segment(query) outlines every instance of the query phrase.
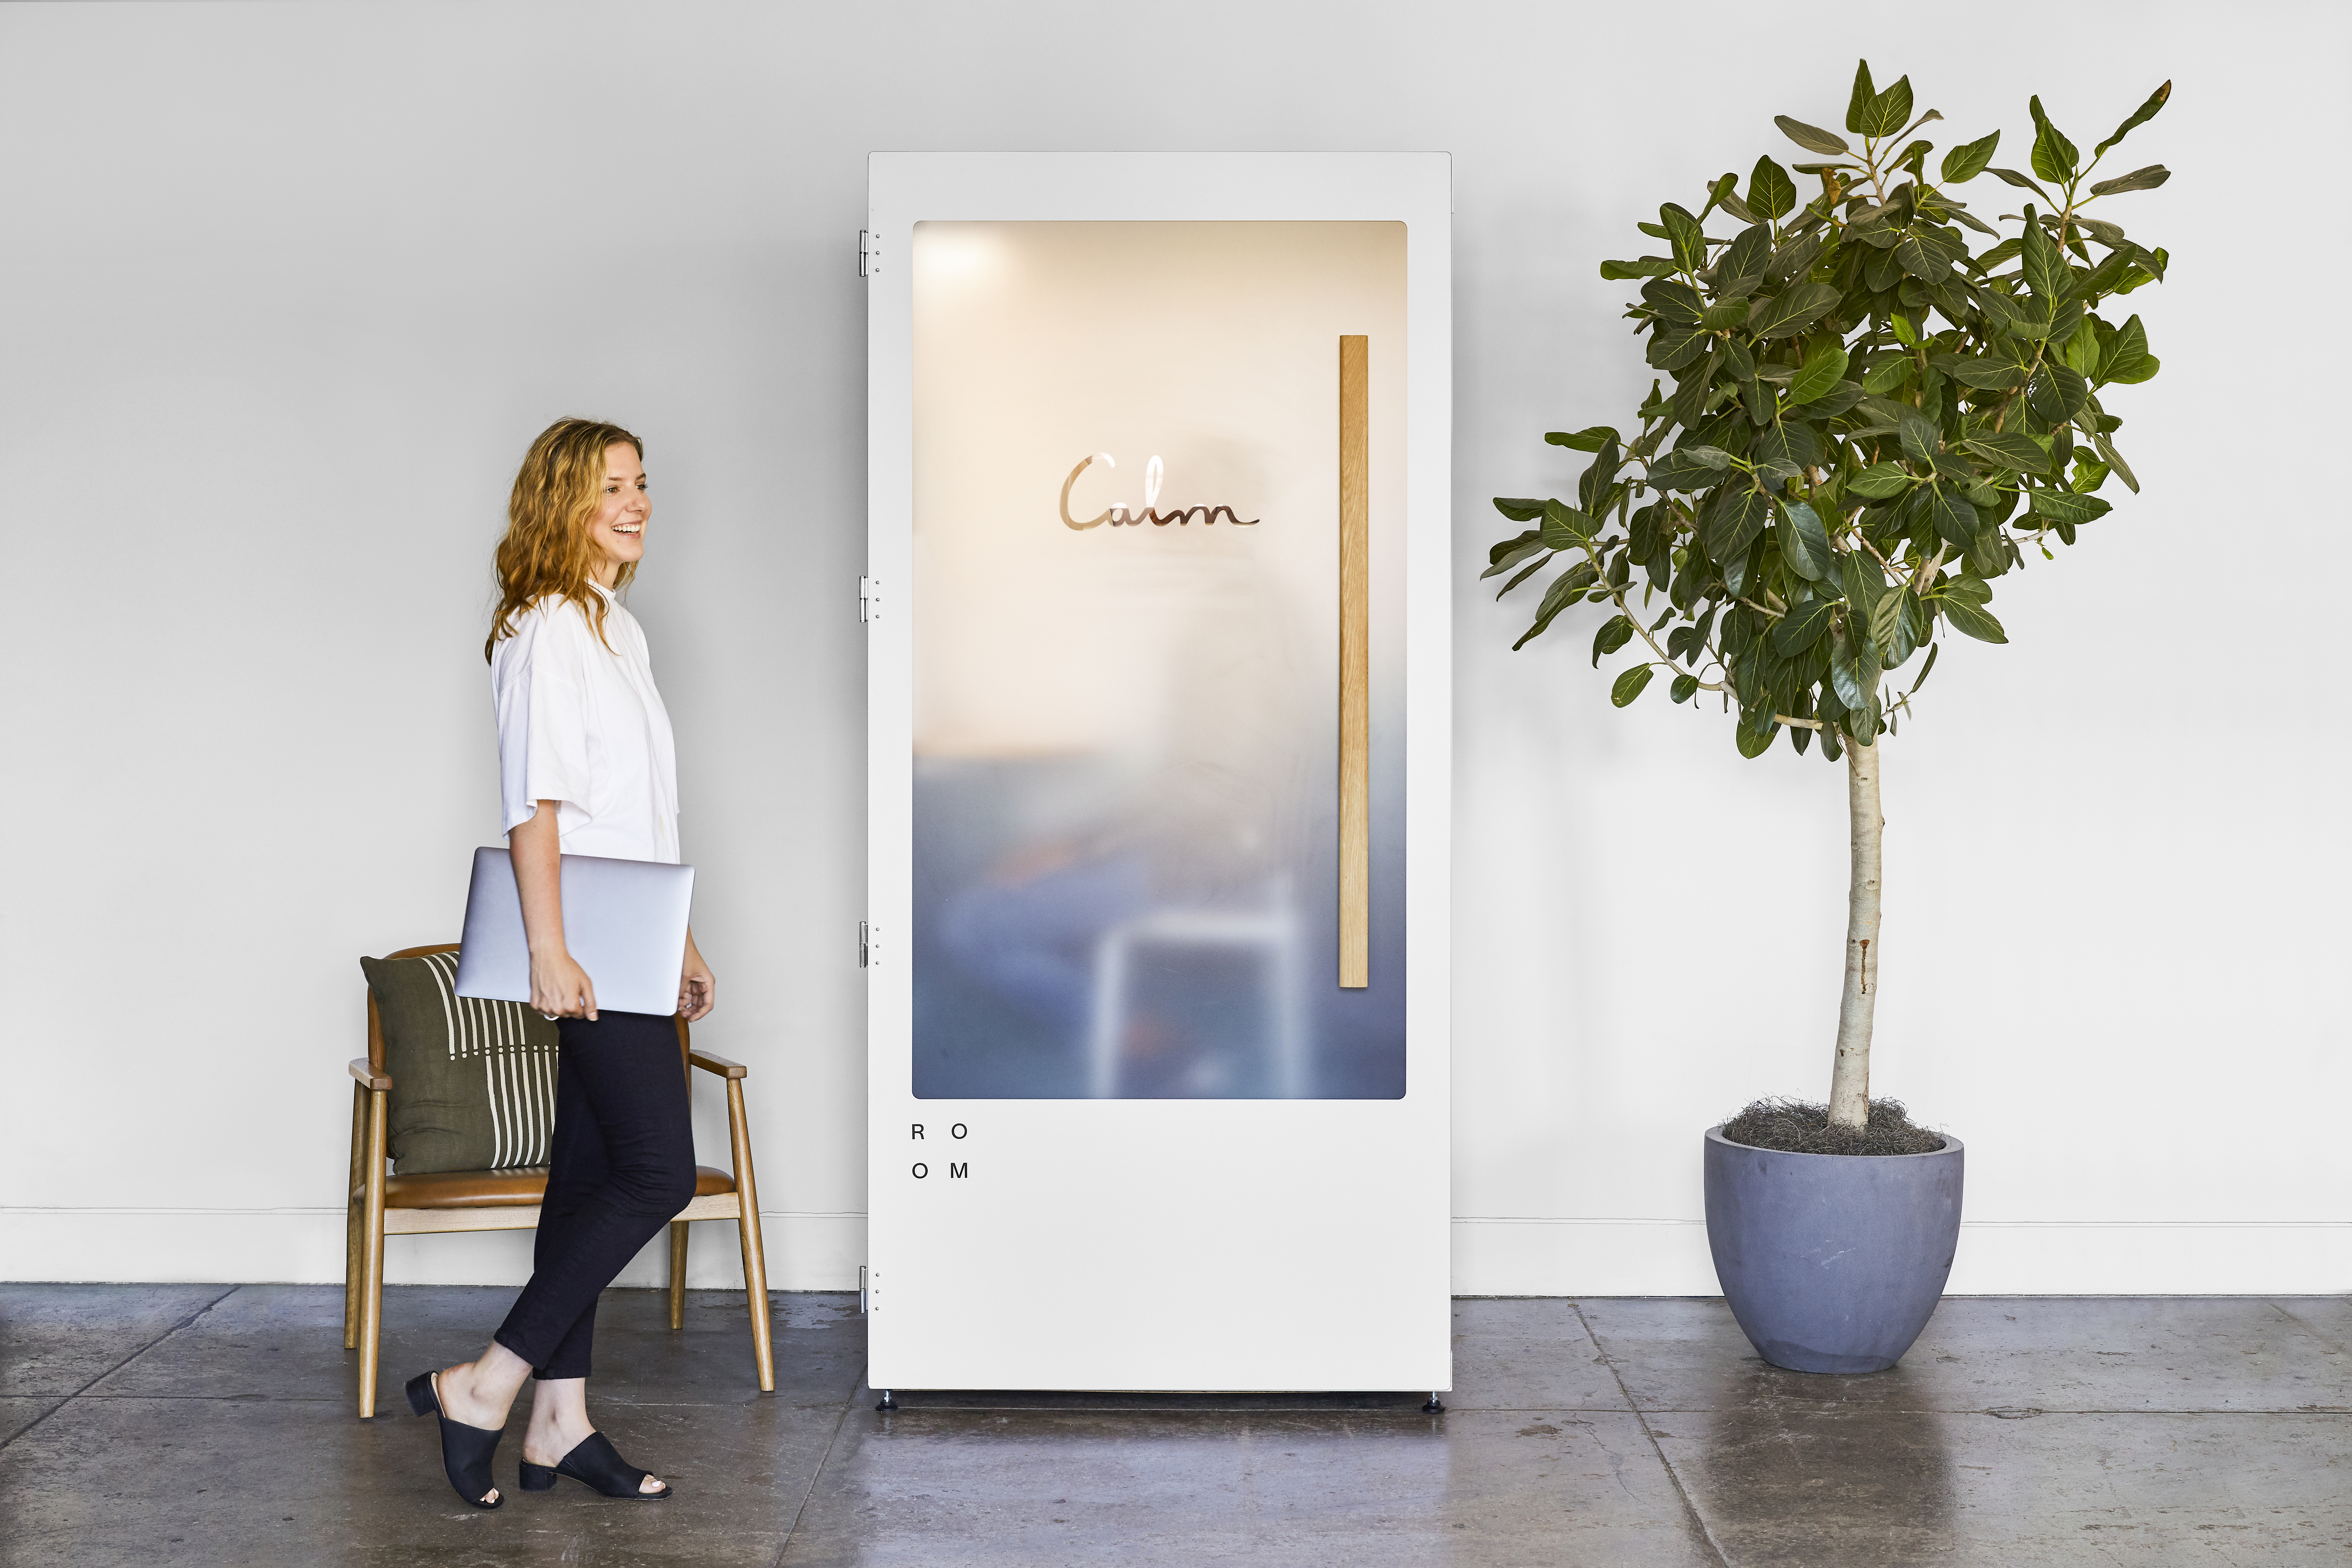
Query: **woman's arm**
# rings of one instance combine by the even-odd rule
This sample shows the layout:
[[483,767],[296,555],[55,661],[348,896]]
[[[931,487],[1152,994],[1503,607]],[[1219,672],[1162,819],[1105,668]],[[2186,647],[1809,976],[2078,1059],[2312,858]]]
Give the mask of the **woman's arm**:
[[557,801],[539,800],[535,816],[509,830],[510,858],[519,889],[530,953],[531,1005],[544,1016],[598,1017],[591,979],[570,955],[565,943],[561,892],[561,860]]
[[687,937],[677,1012],[689,1022],[698,1021],[709,1014],[715,1005],[715,981],[696,945],[689,927]]

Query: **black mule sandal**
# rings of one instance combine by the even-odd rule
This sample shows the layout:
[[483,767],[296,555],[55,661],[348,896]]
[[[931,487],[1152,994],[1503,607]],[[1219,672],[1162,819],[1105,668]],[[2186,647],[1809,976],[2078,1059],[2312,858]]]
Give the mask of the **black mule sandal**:
[[638,1489],[650,1472],[628,1465],[601,1431],[592,1433],[551,1468],[521,1461],[520,1484],[525,1491],[543,1491],[553,1488],[559,1476],[568,1476],[609,1497],[653,1501],[669,1497],[671,1489],[665,1483],[661,1490],[648,1494]]
[[492,1510],[503,1505],[503,1495],[493,1500],[482,1500],[495,1489],[491,1461],[503,1432],[463,1424],[447,1415],[437,1396],[437,1371],[415,1375],[404,1387],[411,1408],[418,1415],[432,1414],[437,1418],[445,1471],[453,1489],[473,1507]]

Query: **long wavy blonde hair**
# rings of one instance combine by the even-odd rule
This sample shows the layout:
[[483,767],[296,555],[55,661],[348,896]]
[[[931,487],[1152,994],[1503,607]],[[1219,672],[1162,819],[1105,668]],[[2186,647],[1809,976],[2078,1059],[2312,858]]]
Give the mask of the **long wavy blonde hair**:
[[[501,595],[485,647],[486,661],[500,639],[514,634],[513,618],[541,598],[553,594],[580,605],[603,641],[606,600],[589,587],[597,553],[587,527],[599,510],[606,471],[604,453],[613,444],[628,443],[643,457],[643,442],[631,432],[610,423],[567,417],[555,422],[535,439],[526,454],[510,493],[508,528],[495,552],[495,571]],[[634,577],[635,563],[622,565],[614,587],[625,588]]]

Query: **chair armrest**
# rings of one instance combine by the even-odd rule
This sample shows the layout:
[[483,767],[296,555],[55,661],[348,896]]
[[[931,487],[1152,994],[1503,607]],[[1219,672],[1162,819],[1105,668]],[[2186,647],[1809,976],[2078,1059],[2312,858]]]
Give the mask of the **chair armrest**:
[[389,1091],[393,1086],[393,1081],[389,1075],[374,1072],[368,1059],[361,1057],[347,1063],[347,1070],[352,1079],[370,1090],[379,1092]]
[[748,1068],[743,1065],[705,1051],[692,1050],[689,1054],[689,1059],[694,1067],[730,1079],[740,1079],[746,1077]]

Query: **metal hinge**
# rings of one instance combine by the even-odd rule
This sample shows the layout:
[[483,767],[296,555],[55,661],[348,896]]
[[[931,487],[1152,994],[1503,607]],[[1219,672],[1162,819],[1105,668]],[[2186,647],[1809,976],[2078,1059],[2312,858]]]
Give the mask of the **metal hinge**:
[[878,579],[861,575],[859,582],[860,622],[869,622],[878,619],[881,607],[880,584]]
[[878,236],[871,231],[860,229],[859,236],[858,275],[861,279],[874,275],[880,270],[881,249]]
[[870,1299],[868,1266],[861,1264],[858,1270],[859,1287],[859,1309],[861,1315],[870,1312]]
[[862,969],[869,966],[871,951],[869,923],[861,920],[858,923],[858,964]]

